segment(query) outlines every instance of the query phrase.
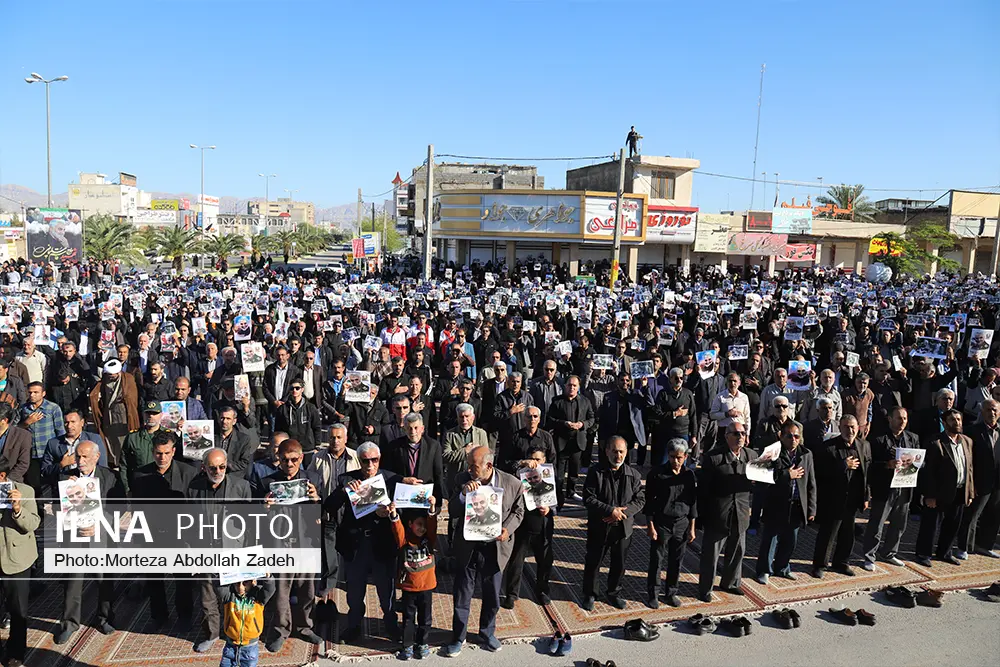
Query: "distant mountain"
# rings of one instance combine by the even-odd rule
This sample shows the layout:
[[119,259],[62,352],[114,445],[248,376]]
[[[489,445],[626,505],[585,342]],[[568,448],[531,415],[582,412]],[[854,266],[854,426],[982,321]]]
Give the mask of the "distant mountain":
[[[27,207],[47,206],[47,198],[45,193],[39,193],[29,188],[14,184],[0,185],[0,211],[19,212],[21,202]],[[357,214],[357,202],[325,208],[316,208],[315,215],[317,222],[331,222],[340,227],[352,227],[356,224]],[[258,197],[246,198],[224,196],[220,198],[220,213],[246,213],[248,202],[262,200]],[[178,199],[187,198],[192,202],[197,202],[198,193],[184,193],[150,192],[152,199]],[[68,205],[68,193],[53,194],[53,207],[64,207]],[[363,215],[370,215],[370,204],[363,211]],[[377,214],[381,213],[381,207],[377,207]]]

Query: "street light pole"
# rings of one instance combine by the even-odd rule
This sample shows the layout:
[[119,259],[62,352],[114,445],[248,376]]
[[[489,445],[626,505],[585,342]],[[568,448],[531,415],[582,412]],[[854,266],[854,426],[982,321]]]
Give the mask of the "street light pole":
[[207,218],[204,211],[205,201],[205,188],[204,184],[205,168],[205,150],[212,150],[216,149],[216,145],[204,146],[200,146],[193,144],[189,144],[190,148],[201,150],[201,190],[199,200],[199,214],[201,218],[200,233],[200,238],[204,241]]
[[31,84],[31,83],[40,82],[45,84],[46,108],[46,145],[47,167],[47,206],[51,208],[53,206],[52,195],[51,143],[50,95],[50,84],[55,82],[68,80],[68,76],[62,76],[47,80],[37,73],[33,72],[30,76],[25,78],[25,82]]

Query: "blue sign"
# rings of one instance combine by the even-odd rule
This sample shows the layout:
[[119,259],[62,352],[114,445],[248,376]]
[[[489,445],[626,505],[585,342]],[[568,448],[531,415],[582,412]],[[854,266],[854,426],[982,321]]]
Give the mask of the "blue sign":
[[812,227],[813,217],[811,208],[774,208],[772,212],[772,225],[771,232],[777,234],[781,233],[790,234],[812,234]]

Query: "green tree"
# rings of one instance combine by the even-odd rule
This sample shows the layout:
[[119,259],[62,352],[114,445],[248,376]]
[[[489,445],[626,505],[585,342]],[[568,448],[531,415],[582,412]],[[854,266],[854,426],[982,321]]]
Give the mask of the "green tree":
[[894,276],[908,275],[918,277],[927,271],[931,264],[936,261],[940,271],[958,271],[961,267],[960,262],[931,254],[925,247],[936,247],[941,254],[959,248],[960,238],[956,235],[950,233],[944,225],[926,222],[909,226],[904,235],[888,232],[875,236],[872,240],[884,242],[885,250],[873,256],[874,260],[892,268]]
[[206,237],[201,247],[202,252],[215,258],[216,262],[220,262],[246,249],[246,237],[235,233]]
[[297,233],[290,230],[282,230],[270,236],[275,248],[279,250],[287,257],[291,257],[293,246],[297,243],[298,239]]
[[274,247],[273,237],[265,236],[261,234],[253,234],[250,238],[250,249],[252,261],[255,263],[259,261],[265,252],[269,251]]
[[110,215],[101,214],[88,217],[84,223],[84,255],[92,260],[104,261],[118,259],[124,263],[134,265],[147,263],[136,240],[135,228],[129,223],[125,221],[121,221]]
[[[388,252],[392,253],[404,247],[405,243],[404,239],[395,228],[394,222],[391,220],[386,221],[386,231],[385,238],[382,242],[387,248]],[[362,220],[362,227],[363,233],[370,232],[376,232],[380,234],[383,232],[383,227],[382,220],[377,218],[373,221],[370,217]]]
[[819,196],[816,201],[821,204],[833,204],[836,208],[852,209],[851,214],[841,214],[834,217],[838,219],[853,220],[863,222],[873,222],[877,211],[867,196],[863,195],[864,185],[834,185],[829,188],[826,195]]
[[173,266],[179,273],[183,268],[184,255],[198,253],[201,245],[198,240],[198,233],[194,230],[185,230],[178,226],[157,230],[153,248],[157,253],[171,260]]

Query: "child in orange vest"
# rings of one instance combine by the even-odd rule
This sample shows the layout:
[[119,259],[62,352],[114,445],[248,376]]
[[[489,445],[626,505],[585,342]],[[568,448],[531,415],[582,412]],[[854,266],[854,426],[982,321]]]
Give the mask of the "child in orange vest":
[[237,582],[228,586],[219,586],[217,591],[223,606],[223,627],[226,637],[226,643],[219,667],[257,667],[259,652],[259,638],[264,628],[264,607],[275,591],[275,580],[269,576],[259,584],[257,580]]
[[426,513],[420,510],[404,510],[401,517],[392,503],[389,507],[391,524],[397,546],[400,550],[398,584],[402,592],[401,601],[403,609],[402,634],[402,647],[397,656],[400,660],[407,660],[413,657],[420,659],[426,658],[430,653],[427,641],[427,636],[432,624],[432,598],[436,583],[434,550],[436,545],[437,527],[437,514],[435,497],[431,496],[429,509]]

